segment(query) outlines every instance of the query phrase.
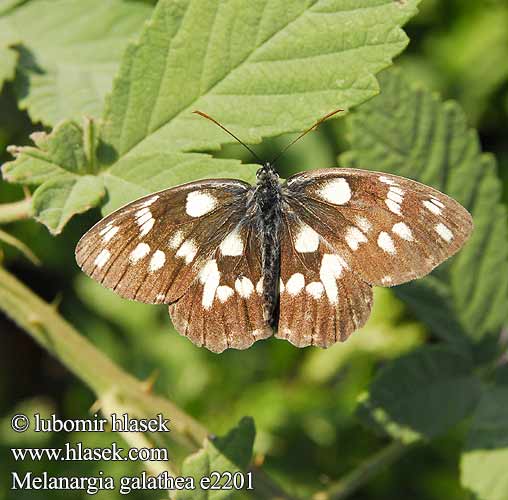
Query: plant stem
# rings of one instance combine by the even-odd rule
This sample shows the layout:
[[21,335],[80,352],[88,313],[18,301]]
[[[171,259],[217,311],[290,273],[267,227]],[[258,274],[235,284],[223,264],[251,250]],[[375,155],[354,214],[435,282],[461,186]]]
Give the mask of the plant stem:
[[318,492],[313,496],[313,500],[339,500],[344,499],[350,496],[382,470],[397,460],[409,450],[411,446],[400,441],[395,441],[372,456],[362,463],[355,469],[343,478],[329,486],[326,491]]
[[[192,451],[200,449],[209,433],[201,424],[185,413],[172,402],[148,391],[144,383],[125,372],[83,337],[60,315],[55,307],[43,301],[13,275],[0,266],[0,309],[70,370],[94,391],[103,410],[120,412],[127,411],[137,418],[152,417],[160,413],[170,420],[171,431],[168,436]],[[257,491],[270,492],[269,496],[258,496],[256,490],[254,494],[259,498],[274,500],[292,500],[271,478],[261,471],[254,470],[254,484]]]
[[31,215],[31,202],[30,198],[26,198],[26,199],[19,201],[11,203],[0,204],[0,224],[5,224],[29,218]]

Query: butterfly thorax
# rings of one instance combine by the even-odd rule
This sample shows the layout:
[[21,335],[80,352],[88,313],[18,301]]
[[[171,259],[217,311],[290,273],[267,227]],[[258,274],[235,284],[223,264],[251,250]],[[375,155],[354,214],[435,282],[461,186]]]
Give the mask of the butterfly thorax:
[[255,206],[255,223],[259,242],[261,247],[263,287],[263,316],[270,326],[275,327],[277,320],[278,286],[280,271],[280,230],[282,222],[282,193],[278,174],[268,162],[257,171],[257,182],[254,193],[253,202]]

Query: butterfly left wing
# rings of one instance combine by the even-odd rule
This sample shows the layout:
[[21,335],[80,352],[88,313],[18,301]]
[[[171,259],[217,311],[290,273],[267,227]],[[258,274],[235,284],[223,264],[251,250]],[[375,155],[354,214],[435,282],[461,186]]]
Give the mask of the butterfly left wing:
[[171,303],[181,297],[195,279],[208,258],[238,223],[245,211],[250,186],[240,181],[225,179],[214,179],[189,183],[149,195],[129,203],[101,220],[81,238],[76,248],[76,261],[85,273],[123,297],[147,303]]
[[255,341],[269,337],[274,333],[263,316],[262,297],[263,286],[261,277],[260,250],[258,238],[248,220],[244,219],[226,238],[206,263],[196,279],[186,293],[177,301],[169,306],[170,315],[177,330],[199,346],[204,346],[210,350],[218,353],[228,348],[245,349],[251,346]]

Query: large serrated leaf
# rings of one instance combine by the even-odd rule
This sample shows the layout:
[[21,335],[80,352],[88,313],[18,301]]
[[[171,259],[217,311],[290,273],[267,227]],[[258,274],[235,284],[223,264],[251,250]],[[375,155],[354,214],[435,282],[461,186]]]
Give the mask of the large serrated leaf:
[[473,367],[471,362],[452,350],[442,347],[434,346],[421,348],[390,363],[379,372],[368,393],[361,402],[358,410],[359,414],[368,425],[381,430],[402,441],[409,442],[424,438],[431,438],[442,433],[468,415],[474,408],[480,393],[480,383],[472,373]]
[[29,2],[13,11],[4,18],[21,42],[19,72],[15,85],[21,107],[27,109],[33,121],[41,121],[48,125],[55,125],[58,121],[70,118],[79,120],[86,114],[97,117],[101,116],[105,95],[109,91],[123,51],[129,39],[137,34],[153,8],[141,1],[110,0],[106,2],[99,0],[40,0],[35,2]]
[[508,476],[506,472],[508,468],[508,384],[501,384],[490,387],[486,390],[478,405],[461,460],[461,481],[463,486],[473,492],[478,500],[505,500],[508,496]]
[[[403,3],[390,0],[338,0],[277,2],[237,0],[229,2],[196,0],[161,0],[142,32],[139,41],[128,45],[102,120],[102,125],[91,150],[81,138],[78,142],[61,141],[59,148],[68,155],[84,155],[90,164],[96,154],[97,175],[103,176],[107,194],[106,213],[141,195],[200,178],[233,177],[251,181],[255,171],[255,166],[240,166],[239,162],[215,159],[199,153],[187,153],[192,149],[212,149],[231,140],[224,132],[191,112],[196,107],[212,113],[246,141],[257,141],[263,137],[303,128],[320,115],[340,106],[345,109],[360,103],[374,95],[379,90],[374,74],[390,64],[392,58],[406,46],[407,38],[400,27],[415,13],[419,0],[409,0]],[[54,171],[52,161],[37,161],[32,150],[20,149],[16,161],[4,166],[4,174],[12,181],[40,184],[62,173]]]
[[337,107],[347,109],[372,97],[378,89],[374,74],[390,64],[391,59],[407,45],[407,38],[400,28],[416,11],[417,0],[410,0],[403,3],[390,0],[345,0],[269,2],[265,0],[222,2],[218,0],[162,0],[158,5],[148,28],[143,31],[139,43],[129,46],[107,107],[103,140],[112,146],[120,158],[135,148],[136,153],[170,148],[178,150],[211,149],[231,140],[219,129],[190,113],[194,109],[201,109],[213,115],[247,142],[257,142],[263,137],[298,129]]
[[442,265],[430,277],[395,288],[395,292],[408,303],[418,316],[432,328],[433,332],[456,343],[462,343],[468,338],[478,340],[487,332],[497,332],[507,317],[508,281],[508,255],[506,223],[506,211],[500,202],[501,185],[497,175],[494,157],[481,153],[477,132],[468,127],[463,113],[456,103],[440,101],[434,94],[408,84],[396,70],[381,75],[382,93],[348,118],[351,150],[340,157],[341,164],[402,175],[435,187],[456,199],[472,213],[475,227],[472,237],[459,254]]
[[252,457],[252,450],[255,434],[255,429],[253,419],[245,416],[239,423],[237,427],[233,428],[226,436],[206,440],[203,448],[185,460],[182,467],[182,475],[195,477],[197,488],[193,491],[179,491],[176,496],[177,500],[222,500],[235,497],[239,493],[233,489],[214,489],[204,490],[199,487],[199,483],[202,477],[210,477],[211,472],[228,472],[232,474],[246,470]]

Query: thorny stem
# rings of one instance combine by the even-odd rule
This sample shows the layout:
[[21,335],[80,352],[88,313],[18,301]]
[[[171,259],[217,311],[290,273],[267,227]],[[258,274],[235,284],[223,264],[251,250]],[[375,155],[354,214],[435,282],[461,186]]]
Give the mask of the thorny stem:
[[26,198],[26,199],[19,201],[11,203],[0,204],[0,224],[5,224],[21,220],[28,219],[31,215],[31,202],[30,198]]
[[313,500],[339,500],[347,498],[368,482],[374,476],[382,470],[399,459],[403,455],[411,448],[412,444],[407,444],[400,441],[394,441],[383,449],[372,456],[362,463],[355,469],[340,480],[333,483],[324,491],[316,493],[313,497]]
[[[55,307],[45,302],[5,269],[0,266],[0,309],[20,327],[28,333],[42,346],[51,353],[73,373],[94,391],[103,410],[128,410],[138,418],[151,417],[159,413],[170,419],[171,427],[170,438],[184,445],[191,451],[198,450],[209,433],[201,424],[188,415],[166,398],[148,392],[144,383],[125,372],[76,331],[58,312]],[[282,490],[272,479],[259,469],[254,469],[255,497],[270,500],[292,500],[292,497]],[[169,473],[174,472],[168,468]]]

